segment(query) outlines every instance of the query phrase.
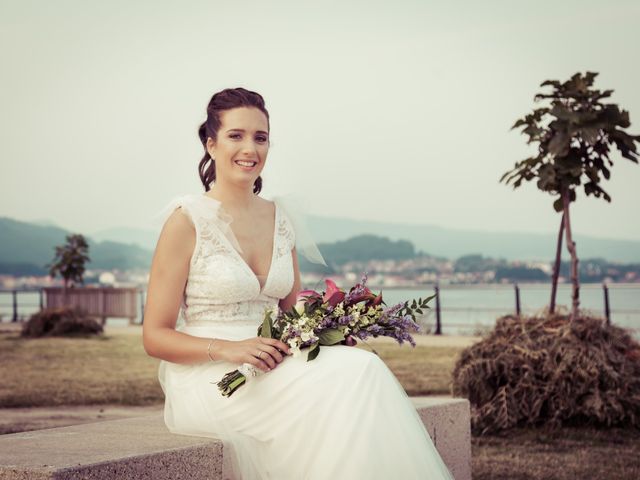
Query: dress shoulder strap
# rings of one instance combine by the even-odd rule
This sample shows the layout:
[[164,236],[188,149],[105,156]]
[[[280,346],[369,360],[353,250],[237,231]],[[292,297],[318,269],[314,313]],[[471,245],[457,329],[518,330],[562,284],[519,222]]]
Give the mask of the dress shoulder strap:
[[179,208],[185,213],[192,222],[198,231],[199,217],[197,208],[193,209],[194,201],[194,194],[183,194],[174,197],[160,210],[154,215],[153,219],[157,222],[163,225],[175,210]]
[[[229,225],[233,220],[230,214],[223,209],[221,202],[202,194],[184,194],[172,198],[153,218],[164,225],[169,217],[179,207],[191,221],[195,228],[196,236],[196,244],[192,260],[192,265],[202,259],[220,253],[234,257],[230,253],[231,247],[241,252],[239,244]],[[226,237],[226,243],[222,237]]]

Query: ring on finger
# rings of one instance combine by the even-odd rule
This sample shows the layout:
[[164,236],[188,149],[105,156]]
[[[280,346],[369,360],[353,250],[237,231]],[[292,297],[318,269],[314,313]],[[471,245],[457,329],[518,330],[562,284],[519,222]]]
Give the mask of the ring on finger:
[[262,356],[263,351],[260,351],[258,355],[257,356],[258,359],[261,359],[261,354]]

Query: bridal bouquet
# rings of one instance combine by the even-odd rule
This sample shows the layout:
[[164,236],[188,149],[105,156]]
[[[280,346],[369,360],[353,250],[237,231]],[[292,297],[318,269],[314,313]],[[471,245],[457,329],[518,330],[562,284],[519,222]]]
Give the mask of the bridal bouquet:
[[[383,307],[382,294],[374,295],[366,285],[367,276],[365,272],[360,282],[355,285],[347,292],[340,290],[332,280],[325,279],[326,291],[320,293],[313,290],[305,290],[298,293],[296,305],[287,311],[266,309],[263,323],[258,328],[258,336],[269,338],[276,338],[289,345],[294,358],[300,356],[303,348],[307,353],[307,361],[315,360],[320,351],[320,347],[340,344],[353,346],[357,343],[357,339],[364,340],[369,337],[388,336],[394,338],[401,344],[406,340],[415,348],[415,342],[409,332],[419,332],[419,327],[415,320],[415,313],[423,314],[423,308],[430,308],[427,304],[435,295],[426,298],[399,303],[390,307]],[[243,364],[240,368],[227,374],[217,384],[223,396],[230,396],[238,388],[245,383],[248,377],[257,375],[263,372],[250,364]]]

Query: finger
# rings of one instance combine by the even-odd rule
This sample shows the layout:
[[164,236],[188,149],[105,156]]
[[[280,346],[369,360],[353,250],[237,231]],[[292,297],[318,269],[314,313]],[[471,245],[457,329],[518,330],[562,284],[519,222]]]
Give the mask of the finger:
[[271,345],[288,354],[290,353],[290,348],[288,345],[281,341],[276,339],[272,339],[264,338],[264,343]]
[[270,367],[263,361],[252,355],[248,355],[247,360],[246,358],[245,362],[250,364],[266,372],[270,370]]
[[258,352],[257,358],[267,363],[268,364],[270,368],[274,368],[277,364],[275,360],[270,354],[269,352],[264,350],[264,349],[269,348],[268,346],[264,345],[261,348],[263,349]]
[[269,345],[266,345],[262,346],[263,351],[264,351],[272,357],[275,361],[279,363],[282,362],[283,358],[282,354],[276,348]]

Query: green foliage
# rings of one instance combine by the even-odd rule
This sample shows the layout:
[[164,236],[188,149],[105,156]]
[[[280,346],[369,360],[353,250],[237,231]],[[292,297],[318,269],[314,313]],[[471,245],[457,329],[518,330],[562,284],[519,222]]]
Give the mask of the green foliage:
[[602,91],[592,88],[597,73],[588,72],[584,75],[577,73],[564,83],[554,80],[545,81],[540,85],[552,87],[552,92],[547,94],[540,93],[535,96],[535,101],[548,101],[548,105],[536,109],[516,122],[511,129],[519,128],[528,138],[527,144],[537,144],[538,154],[516,163],[514,168],[503,175],[500,180],[508,184],[513,181],[513,188],[519,187],[523,181],[536,180],[539,189],[558,196],[553,205],[555,210],[559,212],[563,210],[561,194],[565,191],[569,192],[571,202],[576,200],[575,188],[582,184],[586,195],[602,196],[609,203],[612,197],[600,186],[601,178],[610,179],[610,168],[614,162],[609,158],[611,146],[615,146],[623,157],[638,164],[638,153],[636,143],[640,141],[640,136],[630,135],[624,131],[630,126],[629,112],[619,109],[617,104],[602,103],[602,99],[610,97],[613,90]]
[[258,336],[265,338],[274,338],[272,330],[273,330],[273,325],[271,317],[271,312],[267,309],[264,316],[262,325],[259,326],[258,331]]
[[21,337],[27,337],[76,336],[81,336],[94,335],[103,333],[103,327],[95,320],[89,317],[81,310],[70,307],[62,307],[60,308],[50,308],[42,310],[31,316],[29,320],[22,326]]
[[345,240],[332,243],[320,243],[318,247],[328,264],[341,265],[351,261],[358,261],[381,260],[391,259],[400,260],[414,258],[416,255],[414,246],[411,242],[404,240],[393,241],[387,238],[369,234],[363,234]]
[[452,379],[452,395],[467,397],[472,404],[472,430],[480,435],[523,426],[536,426],[545,425],[552,428],[571,425],[624,426],[640,428],[640,345],[625,329],[607,324],[601,319],[582,314],[571,323],[566,314],[546,315],[524,318],[508,315],[498,319],[493,331],[480,341],[462,352],[454,368]]
[[345,336],[343,332],[337,329],[327,329],[322,331],[319,335],[319,345],[334,345],[344,340]]
[[402,308],[399,308],[398,315],[402,316],[406,315],[410,315],[414,322],[416,321],[416,313],[420,314],[420,315],[424,314],[424,309],[431,308],[428,304],[432,299],[436,297],[436,293],[424,299],[423,300],[420,296],[417,300],[413,299],[410,304],[408,300],[405,302]]
[[454,271],[463,273],[476,272],[492,271],[501,266],[506,266],[507,262],[504,260],[498,260],[488,257],[484,257],[480,254],[470,254],[459,257],[454,264]]
[[[603,282],[607,278],[614,282],[620,282],[629,281],[628,278],[640,278],[640,264],[626,264],[611,262],[601,258],[586,259],[581,261],[579,267],[579,275],[581,279],[586,282],[597,283]],[[570,263],[563,261],[560,266],[560,275],[567,277],[570,273]]]
[[533,268],[525,266],[500,266],[495,271],[495,281],[507,280],[516,281],[544,281],[549,279],[549,275],[539,268]]
[[55,247],[56,254],[52,263],[47,265],[51,277],[55,277],[59,273],[64,280],[65,288],[70,282],[73,286],[76,283],[83,283],[83,275],[85,271],[85,263],[90,261],[88,254],[88,245],[84,237],[80,233],[66,236],[67,244]]

